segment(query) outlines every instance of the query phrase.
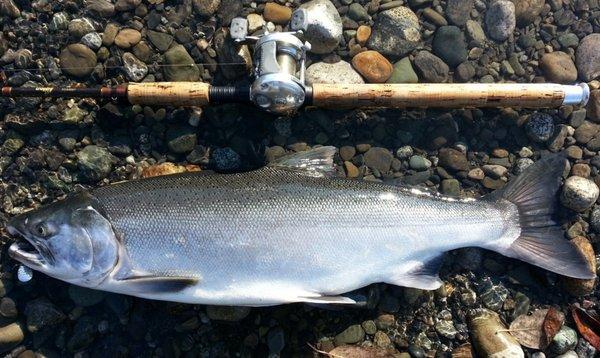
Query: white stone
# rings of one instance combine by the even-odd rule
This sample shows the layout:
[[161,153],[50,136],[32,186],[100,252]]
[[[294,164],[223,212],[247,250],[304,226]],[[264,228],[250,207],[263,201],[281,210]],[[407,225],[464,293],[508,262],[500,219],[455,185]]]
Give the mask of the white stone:
[[566,207],[578,212],[582,212],[590,208],[596,201],[600,193],[598,186],[592,181],[586,178],[575,176],[570,176],[565,182],[560,199],[562,204]]

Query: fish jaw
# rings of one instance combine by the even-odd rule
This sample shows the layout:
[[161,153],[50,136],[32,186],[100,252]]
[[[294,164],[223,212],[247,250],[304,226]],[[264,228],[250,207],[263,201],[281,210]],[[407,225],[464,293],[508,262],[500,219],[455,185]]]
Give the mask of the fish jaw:
[[42,254],[38,244],[23,233],[23,231],[18,229],[16,223],[12,223],[7,226],[7,230],[10,235],[24,238],[26,241],[16,241],[9,246],[8,253],[10,257],[26,266],[42,272],[46,264],[46,260]]

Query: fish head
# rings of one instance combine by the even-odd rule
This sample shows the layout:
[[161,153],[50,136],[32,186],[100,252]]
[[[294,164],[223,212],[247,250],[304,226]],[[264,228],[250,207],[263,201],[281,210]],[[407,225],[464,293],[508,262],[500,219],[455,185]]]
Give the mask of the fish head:
[[118,251],[119,243],[112,227],[108,219],[98,211],[98,204],[90,194],[80,193],[61,201],[55,202],[42,208],[24,213],[11,219],[7,226],[8,233],[15,236],[22,236],[25,240],[13,242],[8,251],[10,256],[24,265],[58,279],[77,284],[86,286],[103,281],[115,266],[118,260]]

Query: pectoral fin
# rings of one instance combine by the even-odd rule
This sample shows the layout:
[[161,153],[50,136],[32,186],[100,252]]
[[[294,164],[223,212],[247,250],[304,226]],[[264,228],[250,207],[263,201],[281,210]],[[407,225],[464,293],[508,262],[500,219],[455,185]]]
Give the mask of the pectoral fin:
[[136,293],[143,293],[147,294],[158,293],[173,293],[178,292],[199,282],[198,278],[182,277],[150,276],[136,276],[128,278],[119,281]]

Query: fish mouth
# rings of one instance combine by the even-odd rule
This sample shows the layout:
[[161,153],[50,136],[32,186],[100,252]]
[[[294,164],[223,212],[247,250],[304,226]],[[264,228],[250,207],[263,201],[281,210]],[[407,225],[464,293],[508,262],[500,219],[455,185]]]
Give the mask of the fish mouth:
[[8,233],[12,236],[21,237],[26,240],[16,241],[9,246],[8,253],[10,257],[24,264],[33,268],[44,266],[47,262],[45,258],[42,254],[43,249],[33,241],[15,227],[10,224],[7,228]]

